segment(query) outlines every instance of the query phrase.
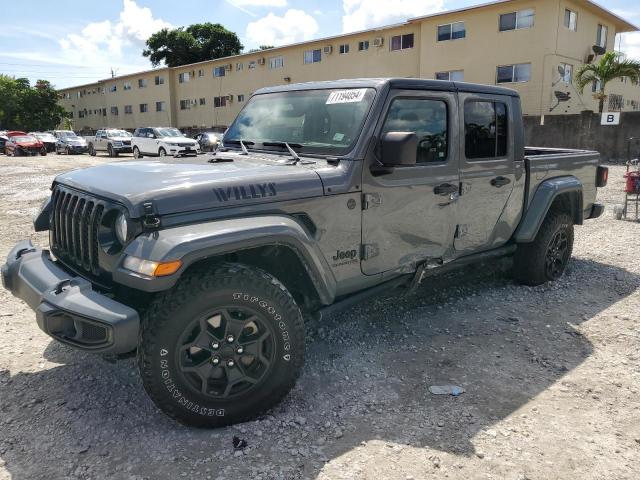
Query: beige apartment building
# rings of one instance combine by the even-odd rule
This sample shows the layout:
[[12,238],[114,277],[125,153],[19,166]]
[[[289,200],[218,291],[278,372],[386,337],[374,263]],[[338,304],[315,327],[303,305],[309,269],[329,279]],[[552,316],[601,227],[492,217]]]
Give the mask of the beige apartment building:
[[[322,80],[365,77],[412,77],[444,79],[504,86],[517,90],[521,94],[524,115],[547,115],[597,110],[597,102],[588,88],[581,96],[573,84],[574,74],[582,64],[598,60],[597,52],[615,50],[616,34],[638,30],[635,26],[588,0],[502,0],[471,7],[409,19],[404,23],[173,68],[160,68],[61,90],[61,104],[72,114],[75,129],[95,129],[107,126],[131,129],[141,126],[170,125],[185,129],[223,128],[228,126],[254,91],[265,86]],[[608,85],[608,110],[640,110],[640,86],[624,79]]]

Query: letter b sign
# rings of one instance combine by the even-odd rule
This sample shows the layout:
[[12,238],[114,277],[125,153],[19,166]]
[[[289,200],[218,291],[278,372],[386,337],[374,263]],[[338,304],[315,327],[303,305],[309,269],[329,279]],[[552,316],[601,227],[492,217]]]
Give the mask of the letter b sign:
[[619,125],[620,121],[620,113],[618,112],[604,112],[606,113],[602,113],[601,121],[601,125]]

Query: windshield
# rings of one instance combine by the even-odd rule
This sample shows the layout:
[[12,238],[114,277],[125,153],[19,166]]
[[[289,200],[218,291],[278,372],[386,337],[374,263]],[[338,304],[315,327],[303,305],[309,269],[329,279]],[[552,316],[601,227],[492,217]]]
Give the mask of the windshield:
[[360,89],[334,89],[293,91],[256,95],[250,100],[224,135],[224,144],[242,141],[264,144],[271,142],[285,142],[301,147],[302,152],[326,154],[343,154],[350,150],[357,139],[376,92],[370,88]]
[[68,131],[61,131],[57,133],[60,138],[76,138],[77,136],[74,132]]
[[55,136],[54,138],[53,135],[45,133],[34,133],[36,134],[31,134],[41,140],[45,140],[50,141],[55,140]]
[[159,129],[154,129],[154,131],[157,137],[183,137],[183,134],[176,128],[157,128]]
[[131,135],[129,132],[122,130],[108,130],[107,129],[106,134],[111,137],[131,137]]
[[30,142],[38,141],[36,139],[36,138],[29,136],[15,136],[14,138],[13,136],[13,141],[17,143]]

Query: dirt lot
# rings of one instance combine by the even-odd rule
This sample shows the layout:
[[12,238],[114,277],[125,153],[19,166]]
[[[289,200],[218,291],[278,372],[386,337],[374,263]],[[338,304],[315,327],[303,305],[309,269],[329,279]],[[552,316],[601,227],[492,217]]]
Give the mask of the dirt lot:
[[[412,296],[382,298],[321,322],[308,324],[307,363],[297,387],[281,406],[257,421],[214,431],[191,429],[178,425],[160,413],[144,394],[133,359],[113,363],[54,343],[37,328],[32,311],[2,289],[0,297],[0,479],[72,478],[333,479],[579,479],[638,479],[640,474],[640,293],[640,224],[613,220],[612,205],[620,201],[622,167],[612,167],[610,185],[599,194],[607,209],[604,217],[577,228],[574,255],[568,274],[555,284],[534,288],[513,285],[504,266],[475,268],[433,280]],[[51,180],[58,172],[108,161],[103,157],[49,155],[44,158],[0,158],[0,254],[3,259],[14,243],[28,236],[45,246],[46,236],[32,233],[31,218],[47,195]],[[458,384],[467,390],[459,397],[431,395],[429,385]],[[248,448],[234,453],[233,436],[247,440]]]

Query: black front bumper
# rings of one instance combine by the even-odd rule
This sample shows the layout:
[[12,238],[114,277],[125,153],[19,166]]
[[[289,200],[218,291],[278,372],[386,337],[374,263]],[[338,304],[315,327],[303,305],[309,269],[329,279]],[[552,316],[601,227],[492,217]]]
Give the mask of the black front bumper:
[[139,315],[135,310],[104,295],[93,290],[91,283],[84,278],[68,273],[50,258],[49,252],[33,246],[30,241],[26,240],[17,244],[8,255],[6,263],[1,268],[3,286],[15,296],[25,301],[36,313],[36,320],[40,329],[58,341],[86,351],[114,354],[129,353],[137,347],[139,324]]

